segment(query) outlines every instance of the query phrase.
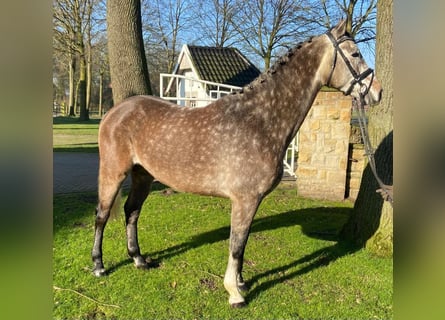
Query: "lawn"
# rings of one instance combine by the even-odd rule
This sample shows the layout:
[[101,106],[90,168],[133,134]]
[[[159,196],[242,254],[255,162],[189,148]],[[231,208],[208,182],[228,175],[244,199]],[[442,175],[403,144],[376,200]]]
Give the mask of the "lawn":
[[90,254],[93,238],[95,193],[85,193],[54,196],[54,238],[53,259],[54,319],[202,319],[392,319],[392,259],[376,257],[367,252],[337,242],[337,234],[351,212],[351,203],[319,201],[298,198],[295,189],[280,185],[262,204],[255,218],[245,255],[244,276],[251,288],[246,295],[248,306],[243,309],[230,309],[222,280],[227,262],[230,213],[230,202],[226,199],[168,192],[161,185],[149,196],[139,222],[139,234],[142,253],[155,259],[156,265],[150,270],[136,270],[126,254],[124,218],[109,223],[105,232],[104,245],[104,263],[110,275],[97,279],[91,274],[92,265]]
[[98,152],[97,137],[100,119],[91,119],[88,121],[82,122],[77,119],[79,118],[61,117],[53,117],[53,152]]

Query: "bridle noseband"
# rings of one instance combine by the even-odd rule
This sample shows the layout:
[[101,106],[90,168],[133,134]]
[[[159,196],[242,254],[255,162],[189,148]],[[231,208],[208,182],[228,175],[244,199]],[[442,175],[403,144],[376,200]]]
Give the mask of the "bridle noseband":
[[[350,62],[339,45],[343,42],[348,41],[354,41],[354,39],[348,36],[344,36],[337,40],[334,37],[329,30],[326,34],[332,43],[335,49],[331,72],[327,84],[329,85],[331,81],[336,64],[337,60],[337,53],[339,53],[349,70],[353,78],[348,89],[343,93],[346,95],[350,95],[355,85],[358,84],[360,85],[360,93],[361,97],[367,96],[374,78],[374,70],[370,68],[359,74],[355,71]],[[369,87],[365,85],[362,81],[371,74],[372,76]]]

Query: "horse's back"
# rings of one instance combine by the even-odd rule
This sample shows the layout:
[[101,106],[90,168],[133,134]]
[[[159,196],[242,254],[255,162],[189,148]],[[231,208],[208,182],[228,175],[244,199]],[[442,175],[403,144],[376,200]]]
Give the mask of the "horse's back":
[[99,127],[99,147],[103,140],[112,137],[121,140],[118,142],[123,143],[123,139],[128,138],[133,134],[135,130],[139,130],[140,128],[149,126],[153,123],[159,122],[168,111],[174,109],[178,109],[178,106],[156,97],[138,95],[140,96],[133,96],[124,100],[109,110],[102,120]]
[[125,119],[131,120],[131,117],[134,117],[138,115],[138,110],[142,109],[155,111],[156,109],[164,110],[172,108],[178,108],[178,106],[160,98],[152,96],[139,95],[130,97],[124,100],[112,108],[106,113],[101,122],[101,126],[107,126],[114,122],[116,124]]

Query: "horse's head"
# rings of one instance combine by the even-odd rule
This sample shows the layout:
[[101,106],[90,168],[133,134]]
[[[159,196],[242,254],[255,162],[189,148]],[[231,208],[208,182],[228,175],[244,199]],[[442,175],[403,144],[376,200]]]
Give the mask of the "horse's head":
[[354,40],[346,31],[346,22],[343,20],[335,27],[326,33],[333,47],[332,63],[327,85],[334,87],[340,90],[346,95],[350,95],[357,99],[364,98],[365,103],[371,105],[379,102],[381,98],[382,88],[375,76],[374,71],[368,67],[361,54]]

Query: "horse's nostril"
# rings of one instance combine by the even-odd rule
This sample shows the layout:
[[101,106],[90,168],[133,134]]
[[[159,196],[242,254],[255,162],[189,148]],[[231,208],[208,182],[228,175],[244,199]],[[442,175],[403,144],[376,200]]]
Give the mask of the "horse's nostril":
[[378,102],[381,101],[382,95],[383,90],[381,89],[378,94]]

